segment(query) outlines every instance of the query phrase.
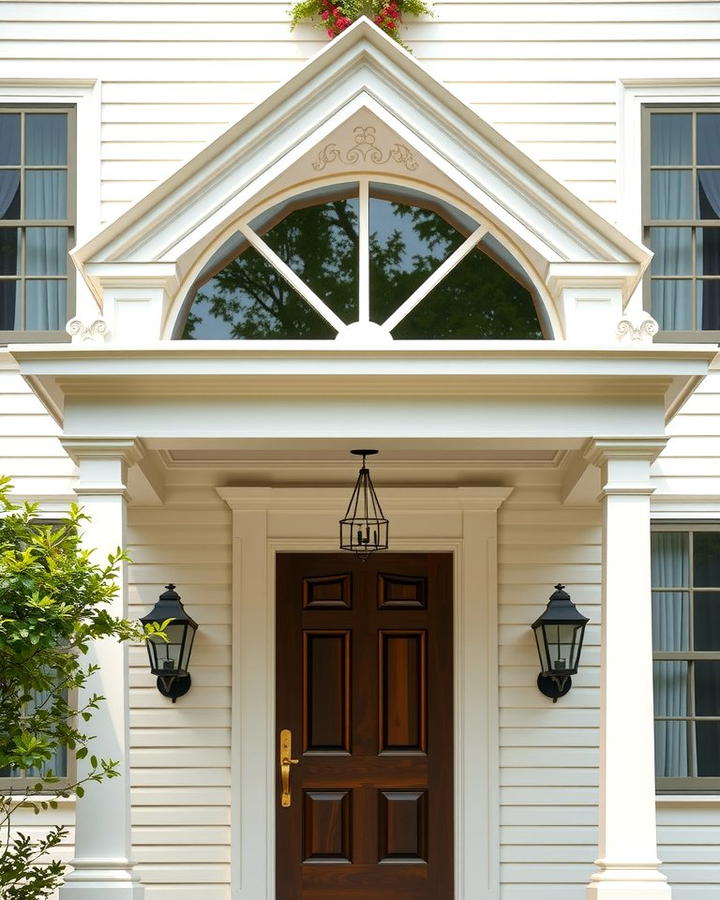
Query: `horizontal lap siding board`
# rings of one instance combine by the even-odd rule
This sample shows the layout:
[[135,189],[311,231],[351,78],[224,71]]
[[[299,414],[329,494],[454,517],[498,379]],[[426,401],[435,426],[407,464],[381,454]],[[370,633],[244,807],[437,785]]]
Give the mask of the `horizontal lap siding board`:
[[191,659],[192,690],[174,704],[160,695],[148,668],[145,648],[130,647],[130,748],[133,851],[149,900],[228,900],[230,876],[230,742],[231,529],[229,509],[218,500],[213,503],[210,492],[203,492],[198,503],[171,501],[163,508],[129,508],[129,553],[134,562],[129,571],[130,617],[137,618],[153,606],[166,581],[174,581],[187,609],[199,625]]
[[60,429],[18,373],[14,362],[0,347],[0,474],[11,477],[14,495],[21,499],[50,498],[56,497],[63,503],[73,497],[75,466],[64,451],[59,441]]
[[696,496],[700,499],[708,497],[720,497],[720,373],[714,371],[700,385],[669,424],[668,431],[670,438],[667,446],[653,467],[654,481],[657,494],[669,495],[673,493]]
[[[602,525],[600,508],[567,508],[555,503],[535,504],[533,495],[517,489],[499,514],[500,751],[501,900],[527,900],[529,890],[533,897],[582,900],[597,854],[597,805],[598,801],[600,564]],[[555,705],[537,691],[538,657],[530,625],[543,610],[557,580],[562,580],[581,611],[590,618],[581,667],[569,694]]]

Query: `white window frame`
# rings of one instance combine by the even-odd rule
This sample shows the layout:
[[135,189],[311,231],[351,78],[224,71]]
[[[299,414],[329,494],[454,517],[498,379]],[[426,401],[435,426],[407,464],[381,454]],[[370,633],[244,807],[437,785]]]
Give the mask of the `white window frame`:
[[[27,107],[44,105],[74,107],[76,118],[76,157],[73,164],[76,172],[83,174],[76,181],[74,240],[78,246],[86,243],[97,231],[101,225],[100,206],[101,169],[100,164],[101,136],[101,104],[100,83],[95,79],[0,79],[0,105]],[[98,314],[98,306],[89,289],[80,278],[69,281],[68,316],[77,315],[88,318]],[[69,341],[70,337],[64,332],[13,331],[4,333],[0,343],[6,340],[12,343],[48,341]]]
[[[617,220],[618,227],[639,243],[643,244],[643,111],[646,106],[674,105],[678,107],[706,106],[720,103],[720,78],[701,79],[620,79],[618,83],[618,184],[617,195],[618,199]],[[662,342],[692,341],[717,343],[716,332],[668,332],[655,335],[655,341]],[[637,288],[632,301],[639,308],[643,308],[643,285]]]

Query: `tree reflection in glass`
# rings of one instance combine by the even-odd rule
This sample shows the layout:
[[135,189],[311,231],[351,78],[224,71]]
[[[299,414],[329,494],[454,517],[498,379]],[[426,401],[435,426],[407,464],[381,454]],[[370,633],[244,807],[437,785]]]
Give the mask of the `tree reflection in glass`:
[[[199,289],[193,301],[182,338],[188,339],[264,339],[327,340],[336,337],[336,331],[285,279],[279,271],[256,250],[249,246]],[[393,331],[395,339],[541,339],[542,334],[531,292],[493,258],[492,247],[484,242],[459,261]],[[470,235],[469,218],[458,212],[453,225],[435,209],[398,202],[390,193],[373,189],[368,205],[370,319],[380,325],[426,281]],[[260,229],[264,243],[344,322],[349,325],[359,319],[360,210],[357,195],[293,210],[278,222]]]

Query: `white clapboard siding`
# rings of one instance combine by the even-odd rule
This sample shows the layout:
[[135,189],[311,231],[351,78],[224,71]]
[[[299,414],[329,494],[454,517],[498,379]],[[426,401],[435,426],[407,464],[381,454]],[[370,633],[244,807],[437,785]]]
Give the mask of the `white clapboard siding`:
[[[601,518],[599,509],[573,509],[547,503],[543,508],[526,502],[524,491],[516,491],[507,507],[500,510],[499,526],[500,740],[501,864],[502,898],[526,898],[532,884],[532,897],[543,896],[544,885],[552,886],[553,897],[581,900],[597,854],[597,796],[599,748],[599,655]],[[529,624],[540,614],[558,579],[563,581],[581,610],[590,617],[581,672],[575,677],[572,692],[554,705],[536,690],[537,652]]]
[[173,581],[199,626],[193,651],[191,691],[174,705],[160,695],[149,672],[145,648],[132,647],[129,655],[131,695],[130,748],[133,851],[150,898],[181,897],[226,899],[230,878],[230,707],[231,539],[230,516],[226,506],[210,492],[202,492],[202,498],[210,503],[176,505],[172,501],[162,508],[130,509],[127,548],[134,562],[129,571],[129,615],[139,617],[153,605],[166,582]]
[[14,495],[20,498],[57,498],[63,500],[72,496],[75,468],[65,453],[58,439],[60,429],[18,373],[15,364],[0,347],[0,475],[9,476],[12,480]]

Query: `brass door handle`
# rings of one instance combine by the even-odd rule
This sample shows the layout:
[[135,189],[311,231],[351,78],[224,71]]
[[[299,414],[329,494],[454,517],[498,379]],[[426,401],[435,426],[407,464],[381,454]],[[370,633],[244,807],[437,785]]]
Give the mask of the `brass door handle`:
[[280,735],[280,759],[282,788],[281,805],[286,808],[291,806],[290,775],[290,769],[291,765],[297,765],[300,760],[292,758],[292,732],[288,729],[282,729]]

